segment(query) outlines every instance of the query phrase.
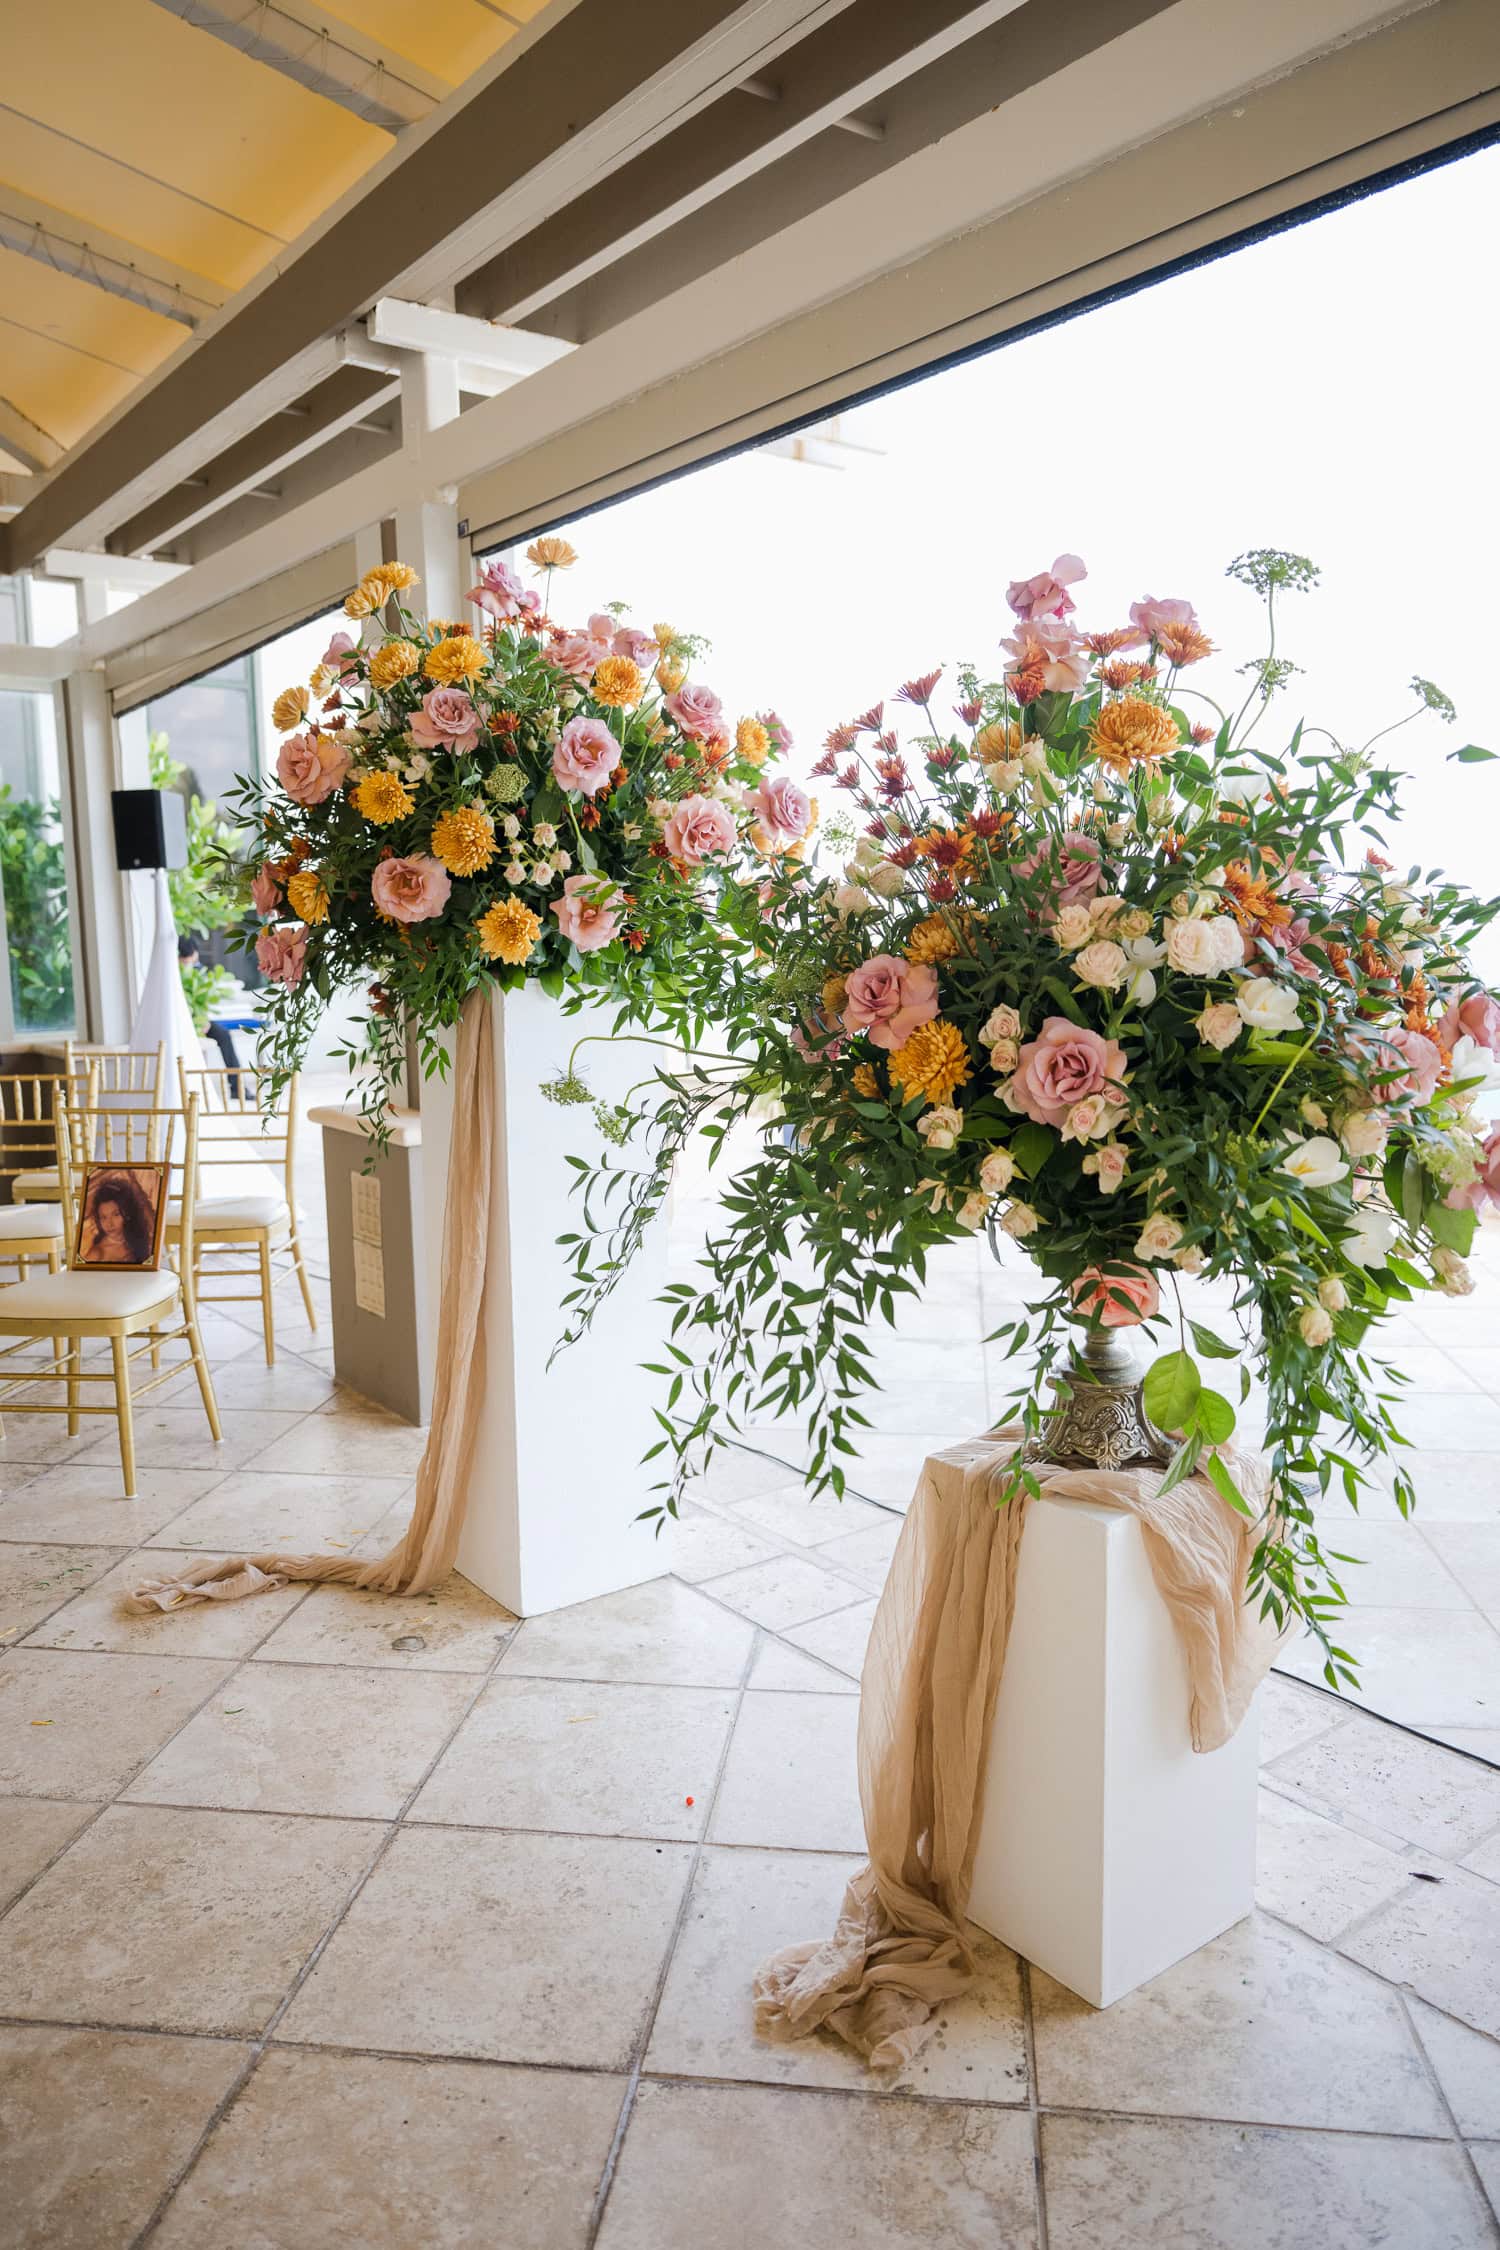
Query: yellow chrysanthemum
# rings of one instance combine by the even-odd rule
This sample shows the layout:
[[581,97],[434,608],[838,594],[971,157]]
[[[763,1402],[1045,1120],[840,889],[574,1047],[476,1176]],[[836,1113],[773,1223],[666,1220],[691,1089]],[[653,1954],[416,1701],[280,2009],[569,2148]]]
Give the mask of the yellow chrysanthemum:
[[682,686],[687,676],[687,664],[680,659],[664,657],[657,663],[654,677],[665,693],[674,693]]
[[351,619],[359,620],[371,615],[384,599],[383,588],[370,589],[368,581],[362,581],[346,598],[343,607],[344,614]]
[[1018,723],[994,720],[981,727],[975,737],[974,750],[982,763],[1008,762],[1019,756],[1022,745],[1021,729]]
[[293,911],[306,924],[317,924],[327,920],[329,909],[329,895],[321,875],[316,869],[302,868],[290,876],[286,885],[286,897]]
[[1144,696],[1127,695],[1103,705],[1092,726],[1089,746],[1101,761],[1122,775],[1136,764],[1151,765],[1180,746],[1177,725],[1170,712]]
[[861,1063],[855,1069],[852,1080],[853,1090],[861,1098],[874,1099],[879,1097],[879,1082],[874,1068],[868,1063]]
[[324,666],[319,664],[310,675],[309,688],[311,695],[315,698],[324,697],[338,675]]
[[283,691],[276,697],[272,707],[272,720],[277,729],[286,732],[296,727],[305,715],[308,708],[309,698],[308,690],[301,686],[293,686]]
[[771,745],[769,732],[761,721],[752,716],[740,719],[736,730],[735,747],[738,757],[757,766],[761,764],[769,753]]
[[913,964],[932,964],[951,959],[960,952],[960,938],[947,920],[937,913],[917,924],[910,934],[905,949],[906,959]]
[[415,800],[397,775],[387,770],[371,772],[360,780],[352,794],[352,802],[359,813],[374,825],[385,826],[410,815],[414,809]]
[[889,1069],[892,1082],[900,1088],[904,1102],[920,1097],[937,1107],[949,1102],[956,1088],[970,1080],[970,1064],[963,1034],[955,1025],[939,1018],[918,1027],[890,1058]]
[[519,965],[525,962],[538,943],[542,926],[538,916],[519,899],[509,898],[492,906],[474,926],[481,952],[488,958],[501,960],[510,965]]
[[490,816],[477,805],[463,805],[441,815],[434,825],[432,833],[432,853],[450,873],[462,877],[472,875],[487,866],[495,855],[495,830]]
[[485,669],[487,658],[485,647],[465,631],[459,631],[444,639],[428,650],[423,660],[423,669],[430,678],[442,685],[455,685],[478,678]]
[[420,653],[413,644],[403,639],[395,639],[387,642],[372,654],[369,664],[369,676],[372,686],[378,691],[385,691],[416,671],[421,661]]
[[596,701],[608,708],[632,708],[640,702],[646,684],[640,667],[627,657],[612,654],[597,666],[592,676],[591,693]]
[[847,980],[843,974],[837,972],[825,979],[821,988],[821,1001],[825,1013],[831,1017],[840,1015],[847,1004]]
[[535,568],[549,570],[570,568],[578,559],[576,551],[565,538],[549,534],[538,538],[526,549],[526,558]]
[[390,592],[402,592],[419,583],[418,573],[412,568],[397,559],[377,566],[366,575],[366,580],[379,579]]

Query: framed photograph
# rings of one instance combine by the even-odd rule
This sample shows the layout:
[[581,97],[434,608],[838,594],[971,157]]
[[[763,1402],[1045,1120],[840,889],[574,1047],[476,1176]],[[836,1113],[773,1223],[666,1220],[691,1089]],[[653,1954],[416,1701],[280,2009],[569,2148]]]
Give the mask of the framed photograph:
[[169,1167],[163,1162],[122,1165],[90,1164],[86,1168],[71,1263],[74,1269],[152,1270],[159,1267],[167,1211]]

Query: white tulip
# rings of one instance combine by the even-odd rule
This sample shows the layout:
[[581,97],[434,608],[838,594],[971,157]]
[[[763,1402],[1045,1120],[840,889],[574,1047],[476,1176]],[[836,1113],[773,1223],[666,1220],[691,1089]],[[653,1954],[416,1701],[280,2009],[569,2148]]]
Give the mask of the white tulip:
[[1342,1252],[1347,1261],[1364,1269],[1383,1265],[1395,1242],[1396,1231],[1394,1219],[1389,1213],[1368,1204],[1356,1210],[1354,1231],[1342,1244]]
[[1294,1144],[1277,1167],[1311,1189],[1334,1184],[1348,1175],[1349,1167],[1343,1159],[1338,1143],[1329,1136],[1317,1135]]
[[1285,1032],[1299,1027],[1298,997],[1291,989],[1265,977],[1253,977],[1244,981],[1237,990],[1234,1003],[1243,1022],[1250,1028],[1274,1032]]

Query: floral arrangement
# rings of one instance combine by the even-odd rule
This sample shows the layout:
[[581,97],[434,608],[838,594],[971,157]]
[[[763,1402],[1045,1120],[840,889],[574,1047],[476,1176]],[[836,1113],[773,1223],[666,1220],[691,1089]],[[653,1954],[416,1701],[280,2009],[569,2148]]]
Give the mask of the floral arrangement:
[[[1171,1328],[1145,1379],[1146,1412],[1177,1440],[1168,1477],[1202,1471],[1243,1510],[1228,1442],[1258,1371],[1273,1492],[1253,1580],[1274,1615],[1300,1614],[1322,1638],[1331,1679],[1349,1672],[1326,1627],[1342,1592],[1315,1523],[1314,1500],[1338,1487],[1355,1503],[1372,1460],[1396,1452],[1398,1377],[1372,1354],[1380,1319],[1420,1290],[1468,1291],[1467,1252],[1486,1201],[1500,1202],[1500,1142],[1474,1104],[1500,1076],[1500,1003],[1471,972],[1466,947],[1497,911],[1441,877],[1392,867],[1386,835],[1398,812],[1396,771],[1315,727],[1275,725],[1292,667],[1277,650],[1278,605],[1318,577],[1305,558],[1258,550],[1228,573],[1265,598],[1270,640],[1233,709],[1195,686],[1215,648],[1187,599],[1143,598],[1122,624],[1082,631],[1073,601],[1085,567],[1072,555],[1012,587],[998,681],[962,669],[945,712],[935,669],[831,732],[815,772],[848,802],[822,836],[848,854],[842,870],[787,865],[725,889],[720,916],[760,965],[729,1007],[728,1057],[656,1084],[647,1172],[604,1158],[583,1179],[588,1225],[574,1252],[586,1320],[695,1129],[722,1136],[773,1101],[778,1124],[727,1196],[698,1279],[676,1283],[663,1446],[680,1481],[744,1421],[801,1413],[811,1432],[808,1479],[841,1492],[872,1373],[866,1324],[921,1284],[929,1250],[987,1225],[1022,1246],[1039,1268],[1039,1301],[997,1332],[1018,1362],[1015,1415],[1034,1438],[1046,1427],[1049,1371],[1070,1366],[1081,1326]],[[1236,1338],[1191,1313],[1190,1276],[1231,1280]],[[1241,1360],[1239,1403],[1204,1379],[1200,1362]],[[1414,711],[1454,716],[1440,689],[1418,679]],[[1393,1487],[1405,1512],[1412,1482],[1398,1464]]]
[[578,559],[567,541],[547,535],[526,551],[543,584],[530,588],[504,559],[487,560],[471,593],[472,625],[422,620],[405,604],[416,574],[398,561],[371,570],[343,606],[364,637],[336,632],[308,686],[287,688],[272,708],[282,740],[271,778],[241,783],[240,808],[255,834],[242,885],[259,924],[255,954],[269,985],[263,1052],[279,1072],[294,1070],[334,989],[368,984],[371,1014],[350,1060],[364,1067],[364,1108],[378,1124],[404,1068],[407,1027],[416,1029],[427,1073],[447,1066],[439,1036],[484,979],[508,989],[534,977],[551,993],[619,1000],[623,1016],[701,1036],[704,978],[723,984],[722,948],[705,944],[704,906],[731,867],[747,856],[758,869],[802,852],[816,809],[796,782],[771,770],[791,739],[774,711],[730,722],[716,693],[690,675],[703,644],[660,623],[647,632],[606,607],[573,630],[548,616],[552,577]]

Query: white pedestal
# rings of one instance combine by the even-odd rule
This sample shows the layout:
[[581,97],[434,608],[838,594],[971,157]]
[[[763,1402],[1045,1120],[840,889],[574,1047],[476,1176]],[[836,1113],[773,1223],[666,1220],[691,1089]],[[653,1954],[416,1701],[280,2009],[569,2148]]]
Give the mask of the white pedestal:
[[1259,1713],[1253,1708],[1228,1744],[1200,1755],[1190,1747],[1186,1660],[1151,1574],[1137,1518],[1094,1503],[1034,1500],[1020,1549],[1014,1617],[992,1732],[969,1917],[1091,2004],[1105,2007],[1245,1917],[1253,1905]]
[[[546,1366],[565,1321],[560,1300],[573,1283],[556,1237],[580,1224],[567,1152],[595,1160],[603,1144],[589,1107],[560,1107],[543,1098],[540,1083],[557,1075],[578,1038],[609,1029],[610,1016],[595,1010],[568,1017],[533,984],[495,999],[496,1173],[491,1192],[486,1379],[457,1568],[484,1591],[523,1617],[565,1606],[657,1577],[664,1566],[651,1526],[633,1520],[659,1497],[650,1490],[663,1469],[641,1458],[656,1436],[657,1379],[640,1373],[641,1361],[660,1357],[663,1310],[653,1302],[667,1278],[667,1228],[663,1215],[584,1339]],[[421,1099],[424,1216],[431,1306],[440,1304],[439,1271],[453,1104],[452,1078],[424,1080]],[[579,1065],[598,1097],[615,1100],[650,1071],[651,1052],[624,1043],[585,1047]]]

